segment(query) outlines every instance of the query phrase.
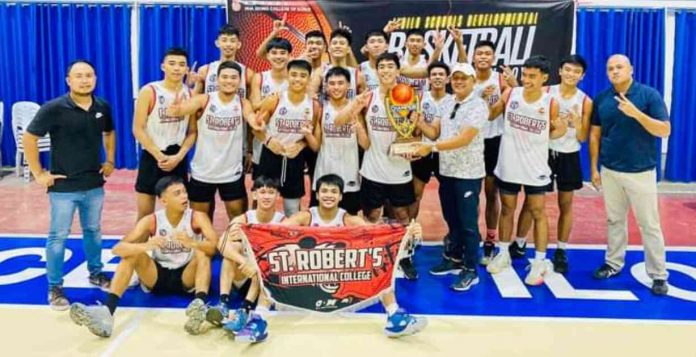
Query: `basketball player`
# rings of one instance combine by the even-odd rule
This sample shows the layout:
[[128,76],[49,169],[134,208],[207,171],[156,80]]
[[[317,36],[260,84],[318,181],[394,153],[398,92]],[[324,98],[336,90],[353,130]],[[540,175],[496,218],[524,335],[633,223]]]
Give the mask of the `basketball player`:
[[352,42],[352,34],[345,29],[339,28],[332,31],[329,46],[330,62],[321,67],[319,71],[313,73],[310,88],[310,93],[320,93],[320,98],[322,103],[329,100],[329,96],[327,92],[326,74],[332,67],[340,67],[346,69],[349,73],[349,87],[346,94],[347,98],[351,100],[358,94],[362,93],[366,89],[365,77],[358,69],[349,65],[349,55]]
[[[318,30],[312,30],[304,34],[305,45],[304,50],[302,55],[295,59],[302,59],[307,61],[311,64],[313,72],[318,71],[326,62],[326,51],[327,45],[322,31]],[[257,57],[265,59],[268,53],[267,44],[274,38],[280,36],[283,31],[290,31],[286,24],[287,13],[279,20],[274,20],[272,26],[272,30],[257,48],[256,53]]]
[[505,104],[504,125],[498,162],[494,171],[497,179],[496,184],[500,190],[502,207],[499,225],[500,235],[500,251],[487,266],[488,273],[496,274],[511,266],[511,258],[508,250],[511,238],[518,193],[524,188],[526,203],[534,220],[535,257],[524,283],[531,285],[539,285],[543,283],[544,274],[548,271],[548,263],[545,258],[548,238],[548,229],[545,208],[544,194],[550,182],[551,172],[548,165],[548,155],[549,139],[559,138],[566,134],[567,122],[558,119],[559,104],[541,87],[548,78],[550,63],[544,56],[532,56],[525,61],[522,68],[522,87],[513,88],[502,100]]
[[166,176],[158,180],[155,189],[163,208],[140,219],[134,228],[113,248],[114,255],[121,257],[111,284],[105,305],[87,306],[76,302],[70,308],[70,317],[78,325],[84,325],[94,334],[101,337],[109,337],[113,331],[114,314],[120,300],[128,286],[134,271],[138,276],[143,290],[157,294],[182,294],[195,290],[195,299],[189,304],[186,313],[189,318],[185,325],[185,330],[192,335],[200,334],[200,327],[204,319],[198,317],[205,308],[211,275],[211,257],[216,253],[217,236],[210,221],[205,213],[195,212],[188,207],[188,196],[183,180],[175,176]]
[[214,200],[216,191],[218,191],[223,202],[230,220],[242,213],[245,205],[246,194],[243,161],[245,136],[244,131],[245,119],[256,121],[250,102],[239,94],[238,88],[241,83],[244,71],[238,63],[231,61],[225,61],[216,66],[216,85],[219,90],[206,94],[200,94],[185,102],[171,104],[167,113],[172,116],[187,115],[195,115],[198,136],[195,153],[191,163],[191,179],[188,185],[192,209],[201,212],[209,213],[210,202]]
[[[572,211],[573,192],[582,188],[582,172],[580,164],[580,153],[581,143],[588,139],[590,120],[592,112],[592,101],[577,85],[586,72],[586,62],[580,55],[572,55],[563,59],[560,64],[559,73],[561,83],[547,88],[548,93],[559,105],[559,116],[562,120],[567,122],[568,130],[563,137],[551,140],[549,144],[549,164],[552,173],[550,190],[553,190],[554,182],[558,191],[558,198],[559,216],[557,226],[558,247],[555,251],[552,261],[555,271],[564,274],[568,271],[568,260],[565,251],[570,234],[573,220]],[[526,247],[525,238],[532,224],[532,215],[525,205],[518,221],[517,235],[515,239],[520,247]]]
[[240,38],[240,34],[238,29],[226,23],[219,29],[217,38],[214,45],[220,50],[220,59],[200,67],[197,73],[197,80],[194,92],[200,94],[218,91],[217,77],[218,67],[221,63],[228,61],[236,62],[242,70],[241,79],[238,89],[239,98],[247,98],[248,93],[252,78],[254,77],[255,73],[252,69],[236,61],[236,56],[242,45]]
[[185,50],[178,48],[169,48],[163,57],[161,68],[164,73],[164,80],[150,83],[142,88],[136,101],[133,125],[133,133],[138,143],[142,146],[142,150],[135,187],[137,199],[138,220],[155,211],[155,185],[160,178],[170,175],[174,175],[186,180],[187,176],[187,164],[186,156],[196,140],[196,121],[189,121],[189,116],[169,116],[166,112],[168,107],[173,103],[189,99],[191,95],[189,88],[183,84],[182,79],[188,70],[187,63],[188,54]]
[[314,128],[321,113],[318,101],[312,99],[307,90],[311,74],[311,65],[305,60],[294,60],[289,62],[287,66],[288,76],[288,88],[275,95],[269,97],[261,104],[258,116],[262,122],[248,122],[254,130],[254,135],[263,145],[259,165],[259,173],[268,177],[280,180],[280,192],[283,199],[284,210],[287,217],[300,210],[300,198],[304,195],[304,158],[300,153],[307,144],[304,137],[312,138],[302,128],[307,126]]
[[388,36],[385,31],[377,29],[377,30],[368,31],[365,36],[365,43],[364,47],[366,55],[368,59],[360,64],[360,71],[364,74],[366,82],[367,89],[372,91],[379,88],[380,84],[376,69],[377,63],[376,64],[377,59],[381,54],[385,53],[388,47]]

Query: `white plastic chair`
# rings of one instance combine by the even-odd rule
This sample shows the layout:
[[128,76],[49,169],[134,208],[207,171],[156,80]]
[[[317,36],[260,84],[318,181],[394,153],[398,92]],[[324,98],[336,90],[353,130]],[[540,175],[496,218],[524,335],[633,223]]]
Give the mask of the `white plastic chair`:
[[[37,103],[26,101],[21,101],[15,103],[12,107],[12,127],[17,149],[16,152],[16,175],[20,177],[20,171],[25,181],[29,181],[31,178],[31,174],[26,161],[22,139],[23,134],[26,129],[31,123],[40,107]],[[38,144],[39,152],[46,152],[50,151],[50,137],[47,135],[38,140]]]

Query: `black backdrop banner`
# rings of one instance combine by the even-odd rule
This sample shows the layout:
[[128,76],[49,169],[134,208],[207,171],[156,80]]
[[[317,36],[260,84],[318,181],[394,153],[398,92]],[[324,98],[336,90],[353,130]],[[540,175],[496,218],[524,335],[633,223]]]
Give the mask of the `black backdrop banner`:
[[[240,29],[243,44],[238,60],[258,70],[269,68],[264,60],[255,57],[254,51],[272,29],[272,22],[285,17],[287,30],[279,35],[290,40],[293,45],[293,55],[298,57],[302,53],[305,33],[312,30],[320,30],[327,35],[341,23],[351,28],[354,40],[353,49],[359,60],[363,60],[359,54],[367,32],[374,29],[382,29],[389,20],[395,18],[401,22],[401,28],[390,35],[389,51],[403,54],[405,50],[406,30],[414,28],[425,30],[426,54],[432,53],[435,32],[439,30],[447,37],[441,60],[449,64],[457,60],[457,48],[445,28],[452,26],[461,29],[468,54],[468,59],[472,58],[475,43],[482,40],[490,40],[496,44],[497,65],[507,64],[517,73],[524,60],[532,55],[543,55],[550,59],[554,67],[558,65],[561,58],[569,54],[572,46],[575,8],[573,0],[520,1],[476,0],[463,1],[447,0],[356,0],[352,1],[320,0],[228,0],[228,21]],[[552,71],[554,77],[558,74]]]

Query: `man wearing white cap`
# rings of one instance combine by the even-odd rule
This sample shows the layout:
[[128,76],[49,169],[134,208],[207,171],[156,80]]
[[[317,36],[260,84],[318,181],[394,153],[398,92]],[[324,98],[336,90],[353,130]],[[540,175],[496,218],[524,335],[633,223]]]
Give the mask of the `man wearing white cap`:
[[485,176],[485,167],[483,154],[484,148],[483,137],[479,132],[487,121],[489,114],[488,104],[474,92],[475,78],[476,71],[469,63],[457,63],[452,67],[451,84],[455,98],[443,105],[439,139],[433,143],[423,143],[416,153],[420,156],[426,156],[433,152],[439,152],[439,162],[440,180],[439,193],[443,215],[448,226],[451,245],[447,255],[443,255],[443,263],[460,269],[459,277],[450,287],[455,290],[464,292],[479,282],[477,270],[476,272],[480,235],[478,225],[478,207],[482,180]]

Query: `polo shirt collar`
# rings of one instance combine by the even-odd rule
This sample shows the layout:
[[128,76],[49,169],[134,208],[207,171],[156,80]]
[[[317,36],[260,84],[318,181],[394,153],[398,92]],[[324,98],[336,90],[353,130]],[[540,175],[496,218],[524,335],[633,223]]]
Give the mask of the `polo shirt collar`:
[[[85,110],[84,109],[78,106],[74,101],[69,92],[64,95],[65,103],[68,107],[73,109],[78,108],[81,110]],[[92,96],[92,105],[90,106],[90,110],[95,106],[96,100],[95,96],[93,94]]]
[[[635,79],[632,79],[631,83],[627,91],[626,92],[626,96],[629,96],[630,94],[634,94],[636,85],[637,83]],[[612,86],[612,89],[615,95],[617,96],[620,94],[616,91],[615,87]]]

